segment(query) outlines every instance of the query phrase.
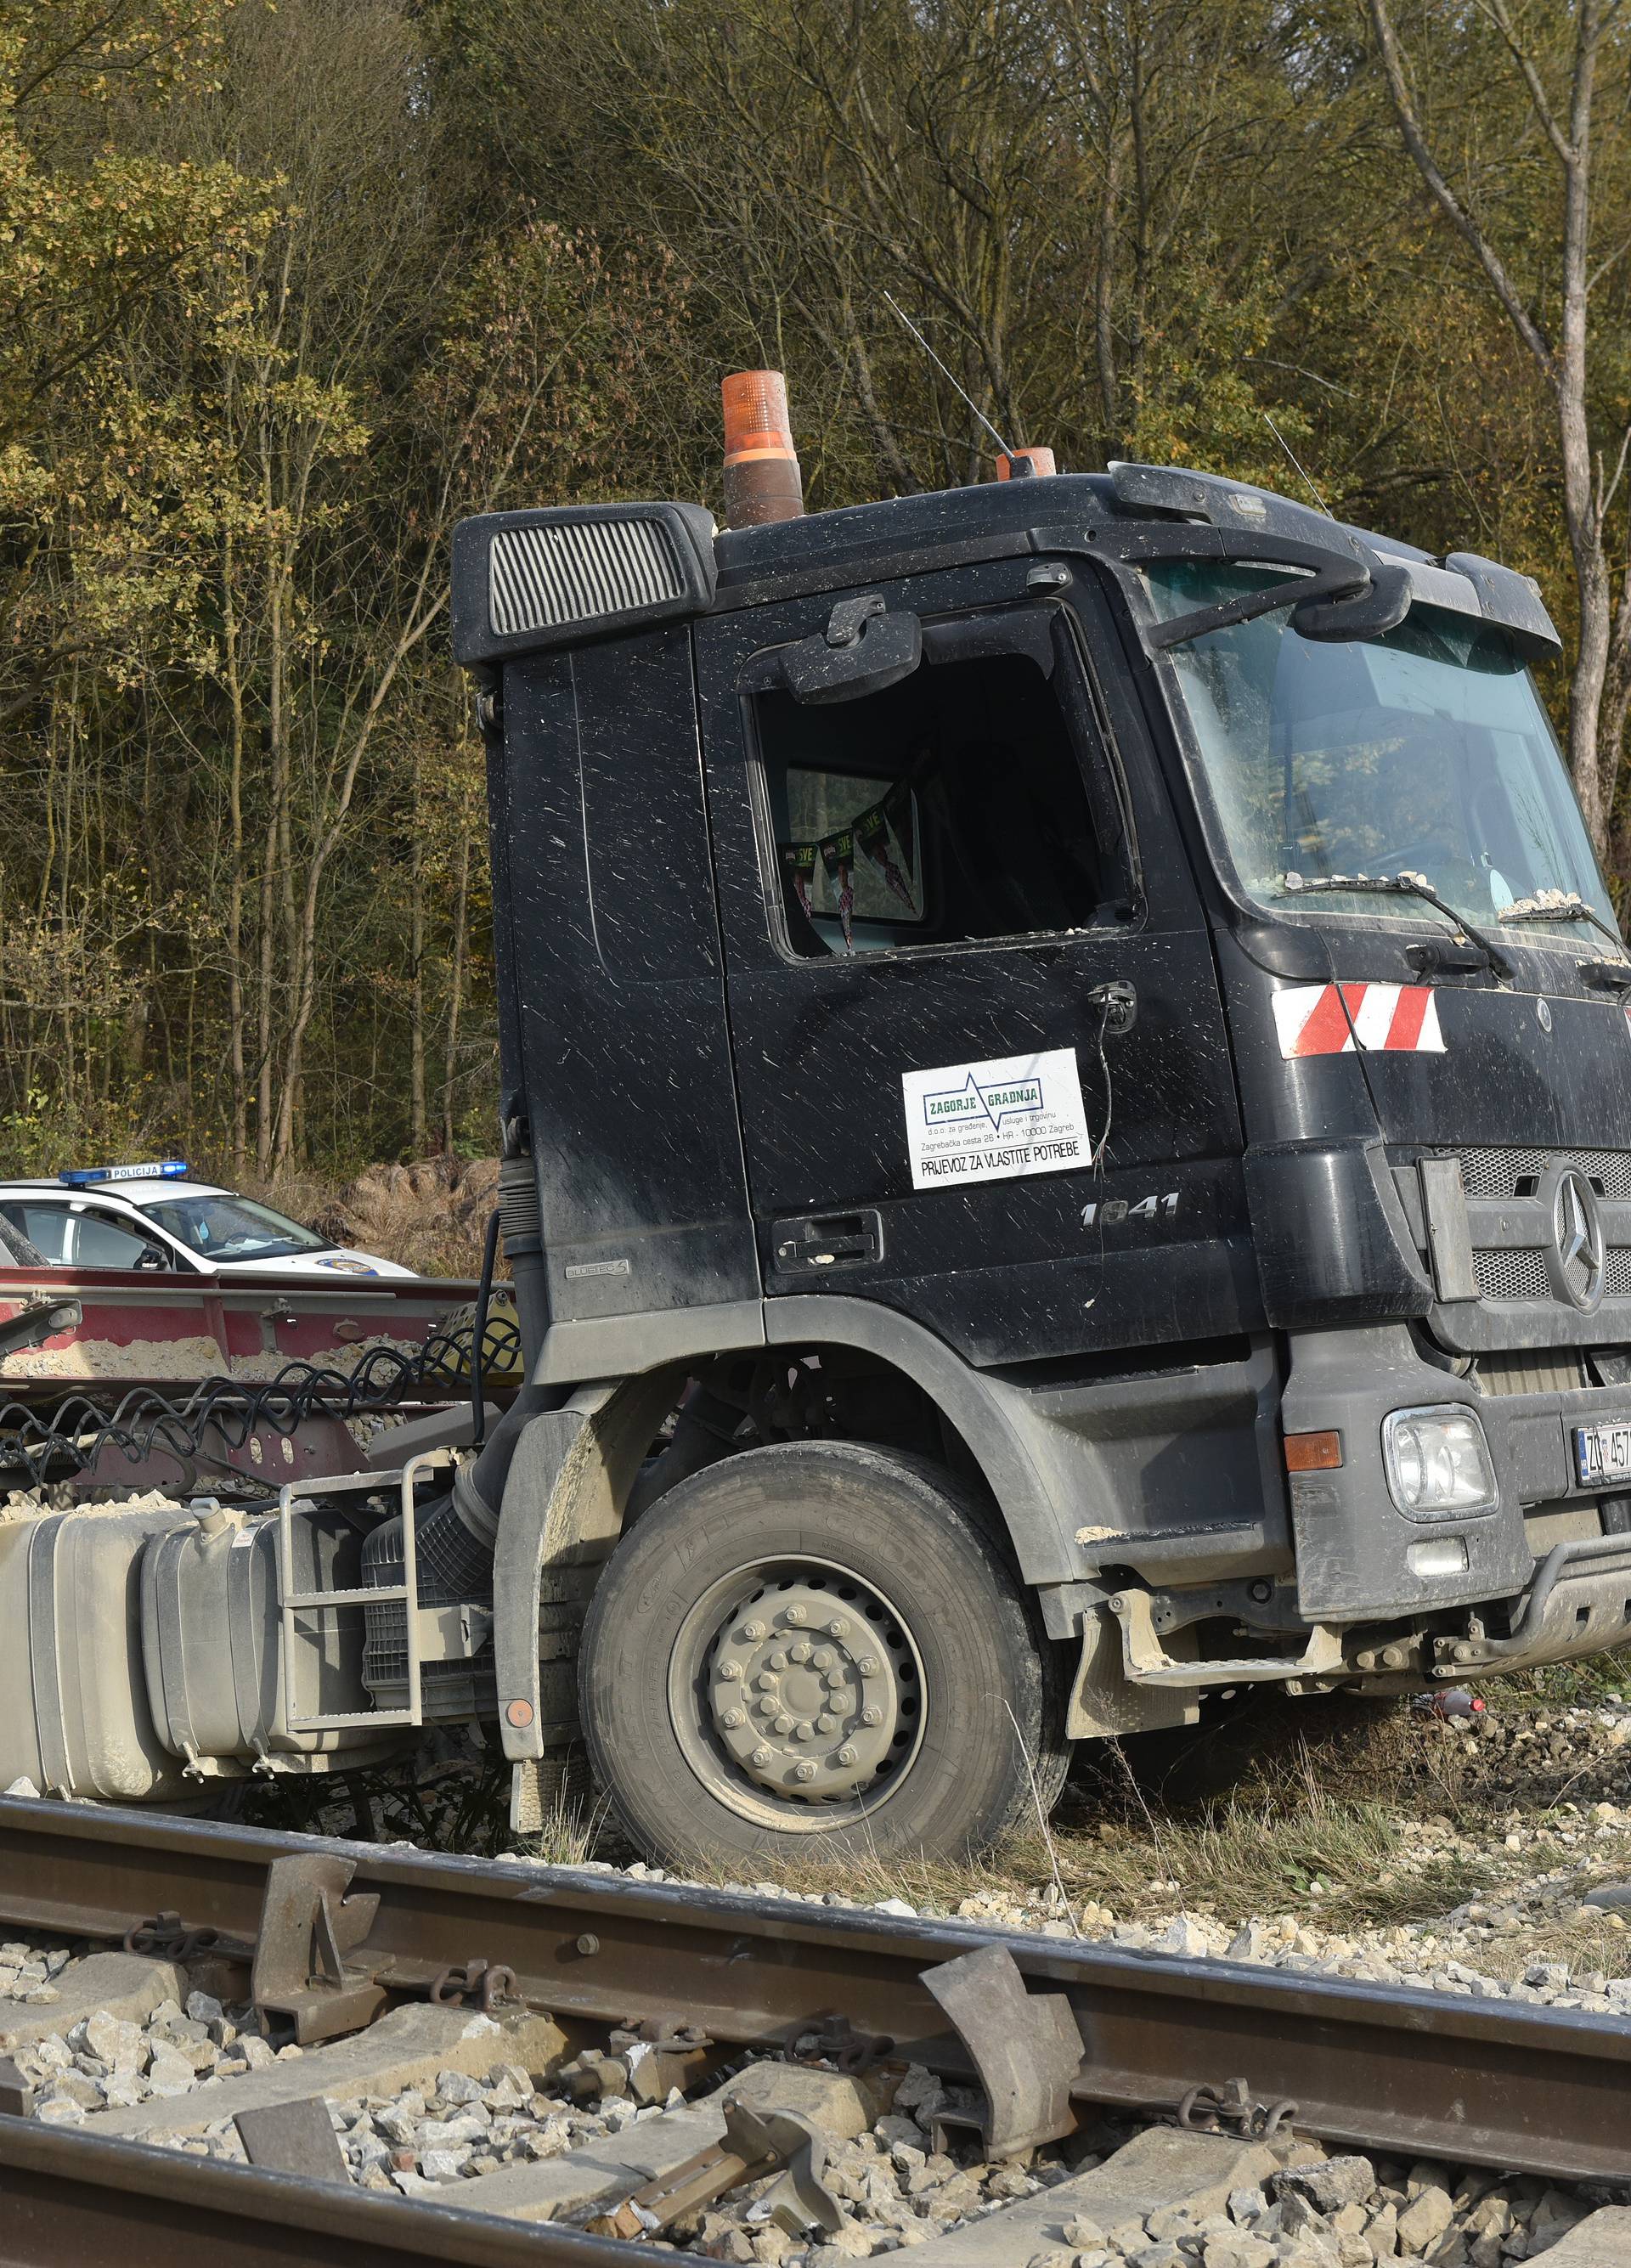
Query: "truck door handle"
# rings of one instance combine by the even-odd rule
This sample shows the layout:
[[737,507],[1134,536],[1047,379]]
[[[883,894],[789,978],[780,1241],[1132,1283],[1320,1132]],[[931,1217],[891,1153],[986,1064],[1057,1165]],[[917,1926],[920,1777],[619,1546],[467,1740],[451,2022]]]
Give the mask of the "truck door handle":
[[776,1221],[771,1229],[772,1250],[777,1269],[801,1272],[835,1267],[864,1265],[880,1261],[883,1256],[883,1238],[881,1216],[875,1207],[852,1212],[809,1216]]

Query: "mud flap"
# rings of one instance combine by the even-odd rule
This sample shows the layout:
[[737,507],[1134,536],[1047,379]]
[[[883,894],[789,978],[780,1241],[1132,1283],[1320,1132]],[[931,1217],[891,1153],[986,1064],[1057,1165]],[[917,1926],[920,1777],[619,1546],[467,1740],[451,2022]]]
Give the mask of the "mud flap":
[[535,1831],[555,1791],[550,1774],[535,1770],[540,1762],[577,1738],[576,1658],[584,1611],[599,1568],[617,1542],[628,1492],[659,1425],[683,1387],[683,1372],[670,1367],[624,1381],[583,1387],[562,1409],[540,1413],[527,1425],[516,1447],[504,1491],[494,1562],[494,1649],[500,1738],[513,1767],[531,1764],[533,1771],[513,1771],[512,1805],[515,1831]]

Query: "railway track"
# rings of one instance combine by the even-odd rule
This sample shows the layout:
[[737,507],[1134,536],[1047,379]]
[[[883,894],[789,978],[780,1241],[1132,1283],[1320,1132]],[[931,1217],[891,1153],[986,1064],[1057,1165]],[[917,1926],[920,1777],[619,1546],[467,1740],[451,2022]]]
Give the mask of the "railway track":
[[[1543,2007],[1484,2001],[1108,1948],[508,1862],[478,1861],[94,1808],[0,1799],[0,1924],[87,1948],[129,1948],[121,1977],[148,1969],[255,2007],[270,2035],[300,2049],[180,2095],[92,2110],[77,2124],[0,2115],[0,2260],[30,2264],[119,2257],[129,2266],[432,2259],[484,2264],[650,2262],[653,2239],[713,2245],[712,2257],[840,2259],[855,2213],[829,2165],[917,2129],[889,2109],[907,2073],[925,2132],[897,2162],[1020,2168],[999,2203],[918,2244],[923,2268],[1000,2268],[1078,2257],[1066,2231],[1143,2221],[1162,2208],[1216,2219],[1230,2190],[1283,2195],[1298,2154],[1361,2153],[1590,2185],[1631,2185],[1631,2025]],[[328,2108],[402,2095],[477,2091],[498,2071],[505,2132],[529,2133],[572,2103],[596,2128],[590,2140],[535,2156],[521,2149],[432,2195],[408,2172],[409,2197],[356,2186]],[[102,1959],[63,1972],[59,2005],[8,2004],[31,2040],[95,2002]],[[710,2207],[754,2191],[759,2201],[742,2235],[706,2236]],[[13,2033],[0,2105],[26,2111],[27,2051]],[[230,2125],[252,2163],[196,2154]]]

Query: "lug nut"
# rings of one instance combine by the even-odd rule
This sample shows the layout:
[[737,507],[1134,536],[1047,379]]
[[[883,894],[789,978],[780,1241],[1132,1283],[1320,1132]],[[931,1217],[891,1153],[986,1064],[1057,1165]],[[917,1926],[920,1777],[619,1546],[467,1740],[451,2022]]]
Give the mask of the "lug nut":
[[803,1784],[813,1780],[816,1776],[816,1767],[813,1762],[806,1760],[800,1763],[794,1767],[794,1778]]
[[741,1641],[748,1643],[756,1643],[763,1639],[767,1634],[766,1627],[762,1622],[752,1620],[744,1624],[738,1635]]
[[769,1656],[768,1668],[774,1671],[782,1671],[787,1668],[789,1657],[786,1652],[781,1649],[778,1649]]
[[833,1617],[827,1626],[829,1634],[835,1638],[843,1639],[848,1637],[850,1631],[849,1623],[842,1616]]
[[869,1727],[876,1727],[882,1722],[882,1710],[875,1705],[869,1705],[861,1712],[861,1722]]
[[735,1682],[741,1679],[743,1674],[743,1665],[734,1660],[728,1660],[719,1666],[718,1674],[720,1678],[728,1682]]
[[772,1761],[772,1751],[768,1747],[761,1746],[753,1751],[750,1761],[755,1767],[762,1769],[768,1767]]
[[840,1719],[836,1716],[830,1713],[822,1713],[817,1721],[819,1730],[826,1734],[830,1734],[838,1728]]
[[742,1727],[745,1722],[745,1712],[738,1708],[732,1708],[724,1712],[721,1721],[724,1727],[728,1729],[737,1729]]
[[774,1719],[773,1729],[779,1735],[786,1736],[793,1729],[794,1721],[790,1715],[784,1712]]
[[834,1669],[826,1673],[824,1682],[829,1690],[835,1693],[843,1690],[847,1684],[848,1681],[844,1671]]
[[857,1751],[853,1746],[846,1743],[837,1751],[837,1761],[839,1764],[847,1766],[854,1764],[857,1761]]
[[868,1653],[860,1657],[856,1666],[860,1675],[865,1678],[878,1674],[879,1663],[876,1655]]
[[810,1659],[812,1650],[808,1641],[801,1640],[793,1644],[788,1650],[788,1659],[796,1663],[801,1663]]
[[814,1737],[815,1727],[809,1720],[800,1721],[796,1727],[796,1737],[801,1741],[807,1741]]
[[799,1604],[793,1604],[786,1610],[783,1619],[788,1624],[797,1625],[805,1624],[808,1619],[807,1608]]
[[824,1671],[831,1668],[835,1658],[830,1648],[823,1646],[815,1652],[813,1658],[815,1668]]
[[779,1702],[772,1696],[766,1696],[759,1700],[756,1706],[761,1715],[772,1717],[777,1713],[779,1707]]

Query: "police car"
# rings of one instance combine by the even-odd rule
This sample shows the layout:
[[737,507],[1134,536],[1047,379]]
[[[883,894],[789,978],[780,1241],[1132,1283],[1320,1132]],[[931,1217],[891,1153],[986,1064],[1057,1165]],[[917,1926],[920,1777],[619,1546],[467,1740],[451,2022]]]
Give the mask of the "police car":
[[55,1265],[225,1275],[410,1276],[413,1271],[378,1256],[341,1247],[254,1199],[191,1178],[184,1160],[170,1160],[146,1164],[71,1169],[51,1180],[0,1181],[0,1217]]

